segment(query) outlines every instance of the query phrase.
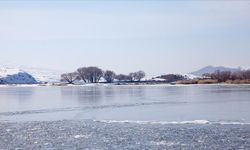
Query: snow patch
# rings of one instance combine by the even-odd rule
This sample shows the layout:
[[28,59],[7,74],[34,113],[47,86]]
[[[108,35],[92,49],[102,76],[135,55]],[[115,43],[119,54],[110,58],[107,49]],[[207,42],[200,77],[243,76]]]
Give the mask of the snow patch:
[[156,142],[157,141],[152,141],[151,144],[154,145],[161,146],[162,145],[170,147],[171,146],[177,145],[177,143],[171,142],[162,141]]
[[87,135],[75,135],[74,137],[75,139],[84,138],[89,138],[91,136]]
[[112,123],[127,123],[144,124],[149,124],[154,125],[158,124],[160,125],[177,124],[194,124],[201,125],[208,124],[212,124],[229,125],[250,125],[250,123],[249,122],[245,122],[229,121],[215,121],[201,120],[185,121],[137,121],[125,120],[121,121],[113,120],[93,120],[97,122],[107,123],[111,124]]
[[11,129],[6,129],[7,132],[11,132]]
[[64,71],[51,70],[51,69],[35,68],[24,67],[22,69],[24,70],[28,73],[32,75],[37,81],[42,82],[47,82],[51,83],[60,81],[60,77],[63,72]]
[[184,74],[183,76],[188,79],[192,79],[201,78],[201,76],[199,76],[191,74]]
[[186,121],[134,121],[126,120],[122,121],[110,120],[94,120],[98,122],[109,123],[130,123],[145,124],[159,124],[163,125],[168,124],[209,124],[210,122],[206,120],[202,120]]

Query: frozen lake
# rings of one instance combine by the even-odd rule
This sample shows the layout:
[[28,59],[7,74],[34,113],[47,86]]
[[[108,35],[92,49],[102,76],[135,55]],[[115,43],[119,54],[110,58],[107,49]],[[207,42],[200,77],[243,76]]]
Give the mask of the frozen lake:
[[160,122],[177,122],[201,120],[205,121],[231,123],[229,122],[240,123],[250,123],[250,85],[201,85],[179,86],[164,85],[146,86],[131,86],[98,85],[94,86],[54,87],[0,87],[0,120],[5,121],[44,121],[69,120],[82,120],[115,121],[127,121],[136,122],[140,121],[145,122],[149,121]]
[[50,87],[0,87],[0,149],[112,149],[220,149],[250,149],[250,85],[200,85],[178,86],[165,85],[143,86],[127,86],[98,85],[94,86]]

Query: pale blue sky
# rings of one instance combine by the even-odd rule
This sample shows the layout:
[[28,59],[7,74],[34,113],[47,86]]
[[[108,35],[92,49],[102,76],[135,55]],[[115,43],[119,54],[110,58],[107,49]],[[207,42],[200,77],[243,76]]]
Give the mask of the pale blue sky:
[[65,0],[43,1],[36,0],[35,2],[30,0],[8,1],[0,0],[0,61],[11,61],[21,65],[54,69],[67,70],[74,70],[81,66],[95,65],[106,69],[110,69],[114,70],[118,73],[127,73],[131,71],[144,70],[151,75],[165,73],[186,73],[198,69],[207,65],[220,65],[236,67],[241,66],[250,67],[250,1],[163,1],[138,0],[138,1],[83,1],[85,2]]

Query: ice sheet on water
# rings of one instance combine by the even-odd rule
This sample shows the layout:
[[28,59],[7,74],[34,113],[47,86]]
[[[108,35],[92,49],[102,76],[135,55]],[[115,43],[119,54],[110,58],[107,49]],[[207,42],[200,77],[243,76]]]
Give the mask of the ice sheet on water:
[[110,120],[94,120],[98,122],[109,123],[129,123],[144,124],[162,124],[160,125],[168,124],[209,124],[210,122],[206,120],[201,120],[185,121],[136,121],[126,120],[122,121]]
[[119,123],[123,124],[124,123],[141,124],[153,124],[151,125],[157,124],[161,125],[176,124],[201,124],[199,125],[204,124],[213,124],[230,125],[249,125],[250,123],[246,122],[234,121],[215,121],[203,120],[199,120],[183,121],[140,121],[124,120],[120,121],[116,120],[95,120],[93,121],[99,122],[112,124],[113,123]]
[[186,103],[184,102],[139,102],[141,103],[136,103],[118,104],[101,105],[95,106],[91,106],[75,107],[57,108],[53,109],[49,109],[33,110],[22,111],[10,112],[1,112],[0,115],[5,116],[20,115],[31,114],[48,113],[56,112],[71,111],[91,110],[96,109],[116,108],[132,107],[141,106],[158,105],[171,104],[175,104]]

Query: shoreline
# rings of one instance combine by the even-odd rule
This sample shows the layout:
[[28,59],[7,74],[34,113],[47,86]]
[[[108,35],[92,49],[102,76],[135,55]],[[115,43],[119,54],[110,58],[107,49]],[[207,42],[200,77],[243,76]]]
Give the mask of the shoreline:
[[84,84],[0,84],[0,88],[9,87],[83,87],[100,86],[136,86],[134,87],[139,86],[184,86],[205,85],[250,85],[250,83],[229,83],[225,82],[219,83],[191,83],[187,82],[189,83],[178,83],[174,84],[170,83],[166,83],[148,84],[144,84],[146,83],[140,84],[122,84],[106,83],[102,83]]
[[192,84],[202,84],[200,85],[205,84],[235,84],[239,85],[250,84],[250,80],[232,80],[220,81],[212,79],[193,79],[191,80],[184,80],[176,81],[176,84],[187,84],[185,85]]

